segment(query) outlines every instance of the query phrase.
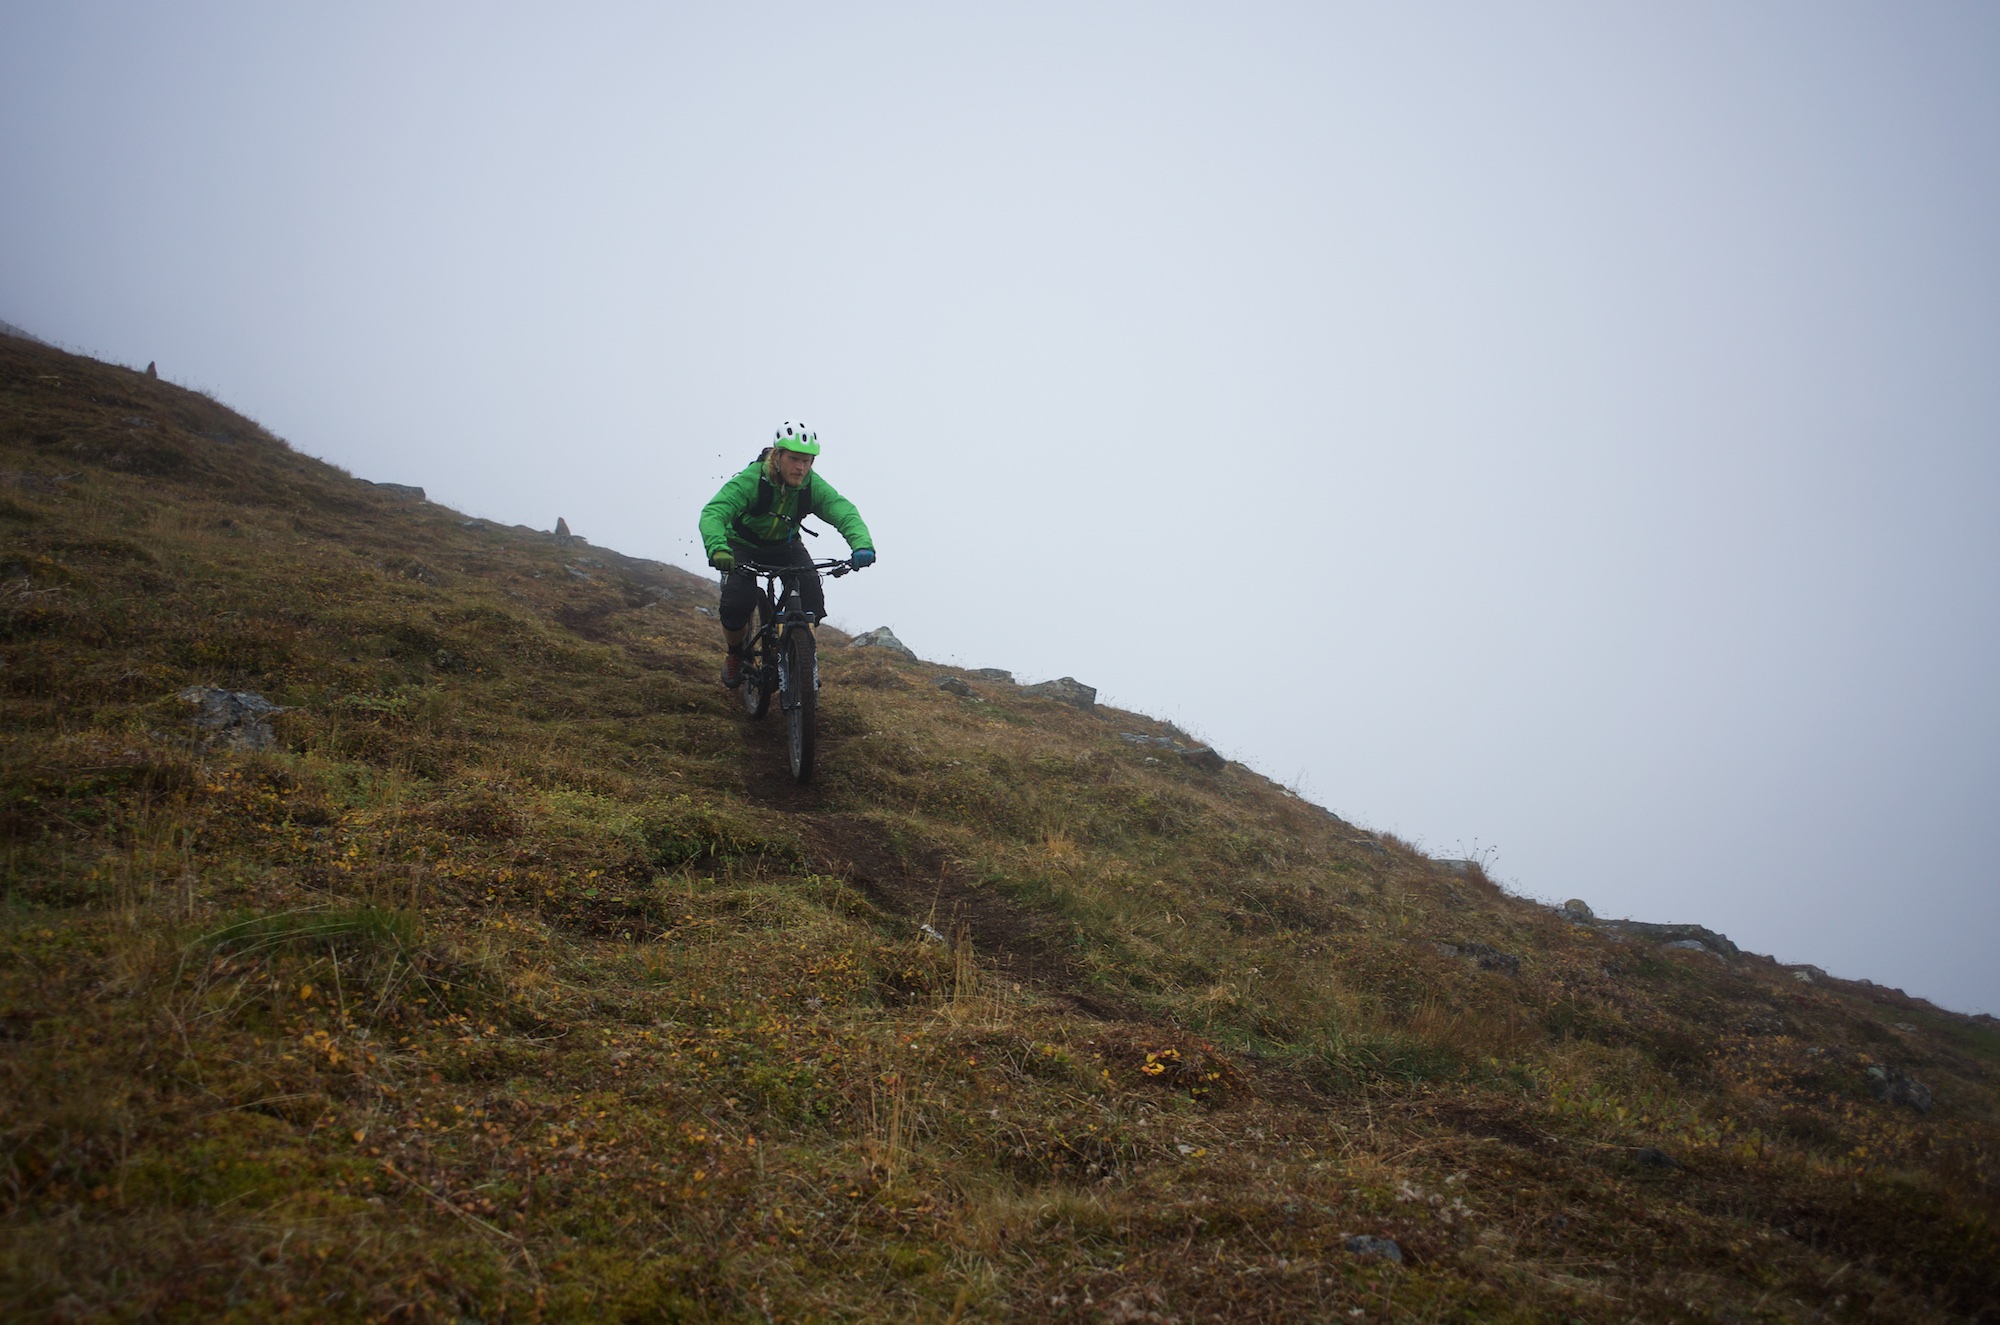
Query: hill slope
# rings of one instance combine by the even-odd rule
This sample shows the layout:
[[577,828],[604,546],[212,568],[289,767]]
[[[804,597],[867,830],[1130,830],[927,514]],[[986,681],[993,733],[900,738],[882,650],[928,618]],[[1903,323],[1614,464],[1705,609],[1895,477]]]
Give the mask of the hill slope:
[[784,780],[777,722],[750,723],[717,687],[712,584],[536,531],[492,527],[306,458],[209,399],[134,373],[0,336],[0,863],[0,1121],[7,1157],[0,1299],[10,1316],[58,1319],[1319,1320],[1995,1319],[1996,1028],[1883,990],[1569,920],[1341,821],[1238,766],[1208,769],[1134,737],[1173,735],[1143,716],[1072,707],[974,676],[966,698],[932,684],[945,671],[824,635],[823,766],[809,789]]

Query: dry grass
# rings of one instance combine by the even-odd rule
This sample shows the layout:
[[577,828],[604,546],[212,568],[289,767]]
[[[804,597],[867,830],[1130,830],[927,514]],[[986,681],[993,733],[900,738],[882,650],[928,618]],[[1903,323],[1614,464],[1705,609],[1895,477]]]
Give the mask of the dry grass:
[[[776,727],[752,728],[713,686],[712,590],[691,576],[393,499],[306,458],[212,402],[129,372],[0,339],[0,1138],[0,1304],[12,1319],[1274,1320],[1993,1319],[1996,1297],[1994,1028],[1874,988],[1799,981],[1767,962],[1670,953],[1579,928],[1325,814],[1250,773],[1151,761],[1118,732],[1166,733],[1141,715],[1079,712],[973,678],[976,702],[935,690],[937,668],[829,646],[821,780],[802,793],[783,781]],[[203,741],[175,692],[192,683],[255,690],[286,706],[272,750],[240,754]],[[1874,1098],[1870,1067],[1919,1077],[1937,1097],[1929,1115]],[[1349,1233],[1396,1237],[1401,1266],[1348,1254]],[[1440,943],[1518,955],[1519,972],[1484,968]]]

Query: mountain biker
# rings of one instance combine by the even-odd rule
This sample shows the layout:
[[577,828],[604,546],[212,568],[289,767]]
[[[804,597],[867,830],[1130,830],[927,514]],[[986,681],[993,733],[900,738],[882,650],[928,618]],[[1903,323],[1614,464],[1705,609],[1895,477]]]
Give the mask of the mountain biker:
[[813,471],[820,449],[815,432],[788,422],[777,429],[773,442],[754,462],[730,479],[702,510],[698,526],[709,564],[722,573],[720,618],[727,649],[722,675],[722,686],[733,690],[742,680],[743,645],[758,593],[755,573],[738,567],[740,562],[801,567],[800,584],[804,606],[817,620],[825,611],[822,585],[798,532],[807,515],[817,515],[834,526],[849,545],[851,565],[858,569],[874,563],[873,539],[853,504]]

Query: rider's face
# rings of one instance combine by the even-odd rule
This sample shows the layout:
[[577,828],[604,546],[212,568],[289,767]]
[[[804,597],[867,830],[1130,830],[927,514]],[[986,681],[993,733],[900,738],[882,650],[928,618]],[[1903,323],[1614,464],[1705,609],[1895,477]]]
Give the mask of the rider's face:
[[780,449],[777,454],[777,468],[784,485],[788,487],[798,487],[812,470],[814,457],[798,452]]

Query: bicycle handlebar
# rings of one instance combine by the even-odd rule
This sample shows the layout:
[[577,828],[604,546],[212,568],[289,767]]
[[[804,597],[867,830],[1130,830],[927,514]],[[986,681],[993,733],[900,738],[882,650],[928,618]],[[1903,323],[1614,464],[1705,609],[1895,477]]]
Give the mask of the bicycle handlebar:
[[797,564],[780,566],[747,561],[737,563],[738,567],[756,573],[781,576],[788,573],[798,573],[809,569],[817,571],[829,571],[832,578],[838,578],[846,574],[864,568],[855,566],[848,559],[830,559],[802,565]]

